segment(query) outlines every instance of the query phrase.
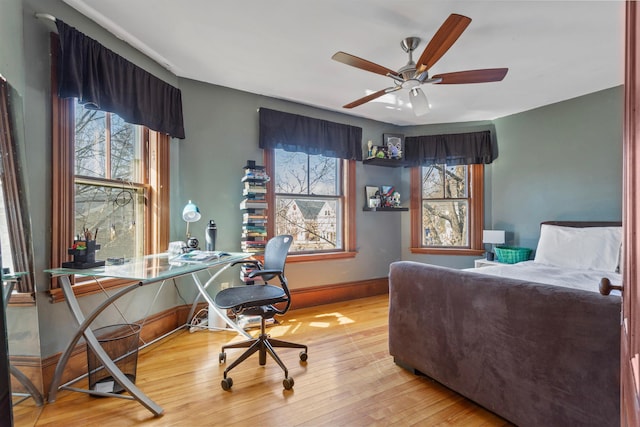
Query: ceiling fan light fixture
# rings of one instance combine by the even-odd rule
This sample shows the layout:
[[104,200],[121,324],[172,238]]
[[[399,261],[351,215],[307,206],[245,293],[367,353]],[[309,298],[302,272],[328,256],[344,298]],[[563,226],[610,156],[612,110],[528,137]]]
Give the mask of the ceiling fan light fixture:
[[409,79],[402,83],[401,86],[405,89],[413,90],[414,89],[421,85],[421,82],[415,79]]
[[426,114],[430,111],[430,107],[427,98],[425,94],[421,89],[416,87],[412,89],[409,93],[409,95],[414,114],[417,116],[421,116]]

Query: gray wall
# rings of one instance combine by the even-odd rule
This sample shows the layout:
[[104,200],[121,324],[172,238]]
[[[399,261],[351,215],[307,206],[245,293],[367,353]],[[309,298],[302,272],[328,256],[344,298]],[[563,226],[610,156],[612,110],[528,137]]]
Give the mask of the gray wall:
[[[179,220],[179,211],[189,199],[196,200],[203,216],[201,221],[192,225],[191,232],[203,242],[206,220],[215,219],[218,229],[217,247],[240,250],[241,214],[239,209],[242,188],[240,181],[247,160],[254,160],[259,164],[263,163],[262,151],[258,147],[258,108],[264,107],[362,127],[364,142],[371,140],[378,144],[382,144],[382,134],[396,131],[397,127],[386,124],[249,93],[184,79],[179,82],[182,91],[186,133],[186,139],[178,143],[180,156],[177,194],[172,200],[177,220],[172,222],[173,234],[183,239],[186,224]],[[292,289],[387,276],[389,263],[400,258],[400,215],[396,212],[363,212],[364,200],[364,186],[389,184],[398,186],[408,204],[408,188],[401,187],[402,169],[365,165],[357,163],[356,222],[358,253],[355,259],[287,264],[287,276]]]
[[623,87],[620,86],[526,112],[498,119],[495,124],[500,145],[500,156],[491,167],[492,181],[492,196],[490,202],[492,209],[491,223],[494,228],[507,230],[507,243],[535,249],[539,236],[539,223],[545,220],[621,220],[622,204],[622,173]]
[[[44,294],[49,284],[48,276],[41,272],[48,267],[51,237],[51,168],[49,60],[49,31],[53,31],[53,24],[34,19],[35,11],[51,13],[161,78],[181,88],[183,96],[186,140],[172,141],[171,176],[171,239],[184,239],[185,225],[179,213],[190,198],[199,204],[204,219],[193,225],[192,231],[202,240],[207,219],[215,219],[218,225],[218,247],[239,250],[241,186],[242,167],[248,158],[261,162],[263,156],[257,146],[257,108],[266,107],[363,127],[363,141],[381,142],[382,134],[391,132],[409,135],[440,132],[461,132],[494,126],[500,146],[500,158],[486,171],[486,226],[502,227],[518,236],[514,243],[535,247],[538,223],[543,219],[620,217],[620,166],[622,90],[618,88],[591,95],[584,101],[574,100],[490,122],[404,128],[176,77],[126,44],[117,39],[58,0],[23,0],[25,79],[26,150],[30,153],[27,164],[38,289],[40,293],[38,307],[44,358],[63,349],[71,333],[63,327],[72,320],[64,303],[50,304]],[[389,263],[398,259],[410,259],[459,267],[471,267],[473,257],[445,257],[415,256],[408,253],[409,212],[363,212],[365,185],[395,184],[402,195],[403,204],[408,206],[409,170],[357,164],[357,213],[356,222],[358,253],[356,259],[305,263],[289,263],[287,271],[292,288],[299,288],[386,276]],[[130,320],[136,320],[144,314],[156,288],[149,287],[122,301],[121,306]],[[167,286],[154,311],[183,302],[173,288]],[[180,283],[180,292],[187,301],[196,293],[185,283]],[[84,297],[80,303],[86,307],[96,306],[98,297]],[[113,322],[118,316],[109,312],[102,323]],[[559,180],[563,183],[561,190],[550,184]],[[603,140],[609,148],[602,148]]]

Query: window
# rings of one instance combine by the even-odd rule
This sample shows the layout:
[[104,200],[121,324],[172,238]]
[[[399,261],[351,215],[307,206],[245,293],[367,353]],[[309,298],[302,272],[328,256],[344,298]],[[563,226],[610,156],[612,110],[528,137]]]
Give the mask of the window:
[[270,235],[290,234],[295,238],[289,253],[303,255],[315,254],[319,255],[324,254],[328,256],[348,253],[354,246],[353,219],[355,215],[354,203],[349,201],[349,194],[353,194],[353,184],[355,172],[355,162],[319,155],[310,155],[300,152],[288,152],[281,149],[266,150],[266,162],[271,180],[269,184],[272,192],[269,200],[274,212],[269,214],[273,220],[269,222]]
[[75,135],[74,156],[75,162],[74,193],[75,219],[74,236],[82,235],[85,229],[95,236],[97,243],[101,245],[99,254],[103,260],[109,257],[128,258],[144,255],[144,232],[145,220],[144,213],[146,190],[144,169],[146,156],[145,130],[140,126],[128,124],[115,114],[85,108],[76,101],[75,108]]
[[483,219],[483,165],[463,165],[451,166],[438,164],[434,165],[415,167],[411,171],[412,188],[411,192],[412,228],[412,252],[473,255],[482,253],[482,243],[481,239]]
[[[96,236],[100,249],[97,257],[102,260],[110,257],[130,257],[167,250],[169,237],[169,135],[127,123],[115,114],[85,108],[72,98],[60,99],[53,90],[52,175],[53,180],[51,266],[56,267],[71,259],[66,252],[76,237],[87,230]],[[100,289],[93,281],[77,277],[74,287],[76,294],[94,293]],[[50,295],[54,301],[64,298],[56,280],[52,279]],[[52,47],[52,81],[56,82],[56,43]],[[106,288],[123,284],[122,280],[108,279],[101,283]]]

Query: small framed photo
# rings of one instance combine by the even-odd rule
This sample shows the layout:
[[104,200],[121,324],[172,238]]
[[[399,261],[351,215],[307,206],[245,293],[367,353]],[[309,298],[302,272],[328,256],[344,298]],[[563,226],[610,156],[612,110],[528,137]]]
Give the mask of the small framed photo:
[[365,197],[367,200],[373,198],[379,198],[380,196],[380,188],[377,186],[365,186]]
[[376,186],[365,186],[365,207],[372,208],[380,206],[380,188]]
[[404,152],[404,135],[400,134],[396,134],[385,133],[383,136],[383,146],[386,150],[386,157],[390,159],[402,159]]

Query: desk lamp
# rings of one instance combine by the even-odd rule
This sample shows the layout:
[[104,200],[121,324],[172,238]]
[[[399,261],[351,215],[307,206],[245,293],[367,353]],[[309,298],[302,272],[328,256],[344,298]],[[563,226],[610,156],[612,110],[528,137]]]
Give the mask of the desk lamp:
[[491,244],[492,246],[491,250],[486,252],[486,258],[489,262],[494,260],[494,251],[493,246],[497,244],[505,244],[505,230],[483,230],[483,244]]
[[187,248],[192,249],[196,249],[199,243],[197,239],[191,237],[189,230],[189,223],[198,221],[201,217],[200,211],[197,205],[190,200],[185,206],[183,210],[182,217],[187,224],[186,234],[187,238]]

